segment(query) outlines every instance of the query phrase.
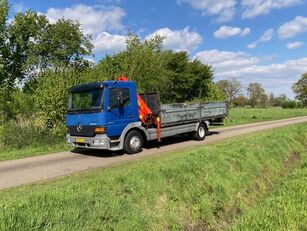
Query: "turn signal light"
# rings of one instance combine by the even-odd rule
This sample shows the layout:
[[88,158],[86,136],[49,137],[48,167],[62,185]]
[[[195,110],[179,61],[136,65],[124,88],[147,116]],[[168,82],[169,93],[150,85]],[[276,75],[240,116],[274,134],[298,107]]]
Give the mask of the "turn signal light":
[[96,127],[94,131],[96,134],[101,134],[105,133],[105,129],[106,131],[105,127]]

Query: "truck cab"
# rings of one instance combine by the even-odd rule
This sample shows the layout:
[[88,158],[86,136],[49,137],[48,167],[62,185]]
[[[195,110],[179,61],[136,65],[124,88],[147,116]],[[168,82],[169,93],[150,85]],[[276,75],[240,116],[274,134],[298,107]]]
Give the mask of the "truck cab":
[[123,148],[120,144],[120,138],[124,130],[128,125],[137,127],[141,126],[139,119],[136,86],[134,82],[130,81],[125,82],[121,81],[104,81],[106,82],[101,82],[85,84],[72,87],[69,91],[68,111],[66,117],[66,122],[68,133],[67,138],[69,143],[76,147],[117,150]]

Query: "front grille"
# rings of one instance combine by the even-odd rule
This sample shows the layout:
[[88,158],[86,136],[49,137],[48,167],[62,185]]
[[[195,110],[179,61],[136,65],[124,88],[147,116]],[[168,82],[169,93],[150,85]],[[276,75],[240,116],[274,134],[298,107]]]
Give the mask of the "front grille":
[[79,136],[90,137],[94,137],[95,133],[95,128],[98,126],[86,125],[82,126],[82,128],[78,130],[77,131],[78,125],[73,125],[75,126],[68,126],[68,133],[73,136]]

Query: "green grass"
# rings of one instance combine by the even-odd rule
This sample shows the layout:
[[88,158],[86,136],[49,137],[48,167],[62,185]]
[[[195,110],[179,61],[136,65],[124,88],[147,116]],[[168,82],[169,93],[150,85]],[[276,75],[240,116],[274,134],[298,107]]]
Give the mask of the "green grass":
[[63,143],[48,145],[35,146],[31,146],[31,145],[22,149],[8,149],[0,148],[0,161],[8,160],[17,159],[40,155],[53,153],[63,151],[67,151],[72,150],[71,145],[70,147],[67,143]]
[[307,108],[287,109],[285,109],[277,107],[272,107],[268,108],[239,108],[231,109],[229,112],[229,116],[225,121],[225,125],[228,126],[243,124],[266,121],[282,119],[301,116],[306,116],[307,114]]
[[305,164],[288,177],[272,194],[259,203],[240,218],[232,225],[231,230],[285,230],[283,231],[292,230],[307,230],[307,189],[306,185],[307,179],[307,165]]
[[[229,228],[241,217],[267,197],[274,196],[271,192],[278,188],[282,182],[288,179],[289,174],[302,166],[306,166],[307,154],[307,123],[294,126],[268,131],[226,141],[213,145],[197,147],[187,150],[149,158],[144,160],[80,174],[39,185],[26,186],[0,192],[0,230],[134,230],[180,230],[184,229],[205,230],[217,230]],[[272,216],[271,224],[274,230],[279,227],[279,216]],[[289,218],[295,225],[300,215],[292,212]],[[299,200],[292,200],[296,207]],[[298,193],[293,196],[302,196]]]

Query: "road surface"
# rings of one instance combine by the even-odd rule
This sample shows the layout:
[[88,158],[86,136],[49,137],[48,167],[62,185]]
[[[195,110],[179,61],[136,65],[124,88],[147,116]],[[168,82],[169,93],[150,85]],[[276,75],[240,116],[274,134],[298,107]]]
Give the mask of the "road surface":
[[204,144],[210,144],[230,138],[259,131],[300,123],[307,122],[307,116],[299,117],[273,121],[256,123],[229,127],[217,128],[212,129],[210,135],[208,135],[204,141],[196,141],[180,137],[175,137],[165,140],[157,145],[157,142],[150,143],[145,147],[141,153],[130,155],[125,154],[122,152],[113,152],[86,150],[82,150],[70,152],[63,152],[15,160],[5,161],[0,162],[0,189],[5,189],[31,183],[40,182],[64,176],[78,172],[101,168],[125,162],[144,158],[150,156],[162,154],[165,154],[170,151],[191,147]]

